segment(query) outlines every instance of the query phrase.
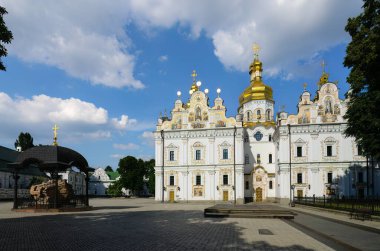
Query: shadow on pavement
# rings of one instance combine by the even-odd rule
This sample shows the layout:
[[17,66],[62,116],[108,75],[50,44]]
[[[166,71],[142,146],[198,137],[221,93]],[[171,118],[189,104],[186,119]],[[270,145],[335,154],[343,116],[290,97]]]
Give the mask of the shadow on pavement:
[[[174,210],[172,211],[148,211],[126,212],[95,212],[36,216],[30,217],[7,219],[0,219],[0,250],[91,250],[219,250],[223,249],[244,250],[312,250],[299,245],[295,245],[284,247],[275,246],[265,241],[247,242],[243,237],[243,228],[232,222],[222,218],[205,219],[201,210],[190,211]],[[105,208],[127,208],[125,207],[112,207]]]

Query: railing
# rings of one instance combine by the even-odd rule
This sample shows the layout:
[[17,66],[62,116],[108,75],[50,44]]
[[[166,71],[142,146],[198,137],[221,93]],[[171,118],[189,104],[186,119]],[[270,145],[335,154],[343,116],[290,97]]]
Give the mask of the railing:
[[351,212],[364,209],[370,211],[372,215],[380,216],[380,197],[374,197],[361,199],[351,198],[332,198],[325,196],[321,197],[317,197],[313,196],[314,197],[295,197],[292,201],[296,204],[332,209],[344,211]]
[[42,209],[63,208],[74,208],[85,207],[86,205],[86,196],[84,195],[78,195],[68,200],[60,200],[58,199],[56,203],[54,201],[48,201],[48,202],[42,199],[34,199],[34,197],[22,198],[18,198],[17,202],[19,210],[20,209],[25,209],[29,208],[36,209]]

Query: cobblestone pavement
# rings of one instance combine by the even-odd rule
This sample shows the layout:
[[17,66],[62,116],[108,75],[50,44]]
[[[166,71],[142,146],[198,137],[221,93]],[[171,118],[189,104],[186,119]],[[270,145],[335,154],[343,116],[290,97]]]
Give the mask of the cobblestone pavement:
[[[12,202],[0,202],[0,250],[140,250],[219,250],[223,249],[240,250],[331,250],[330,248],[279,219],[249,219],[203,218],[203,209],[210,206],[210,204],[162,204],[156,203],[151,199],[93,199],[89,202],[97,209],[89,212],[69,213],[51,213],[39,214],[10,212]],[[265,235],[259,234],[259,229],[268,229],[274,235]]]

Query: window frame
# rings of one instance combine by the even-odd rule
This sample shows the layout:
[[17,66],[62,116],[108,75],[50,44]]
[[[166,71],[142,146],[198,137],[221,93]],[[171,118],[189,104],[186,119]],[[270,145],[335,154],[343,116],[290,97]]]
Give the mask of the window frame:
[[201,175],[196,175],[195,179],[196,177],[196,183],[195,181],[196,184],[194,185],[199,186],[203,185],[202,184],[202,180]]
[[303,174],[301,173],[297,173],[297,184],[302,184],[303,182]]
[[201,150],[200,149],[196,149],[195,152],[195,160],[201,160]]
[[326,156],[328,157],[332,157],[333,155],[333,146],[331,145],[326,145]]
[[228,148],[223,148],[222,153],[222,159],[224,160],[228,160],[229,159]]
[[302,150],[303,146],[297,146],[296,158],[297,157],[303,157],[303,148]]
[[228,177],[229,179],[228,175],[224,174],[223,177],[223,185],[229,185],[229,181],[228,183],[229,180]]
[[268,161],[269,163],[273,163],[273,158],[272,154],[269,154],[268,157]]
[[328,172],[327,175],[327,182],[328,184],[332,184],[333,182],[333,173],[332,172]]
[[174,150],[169,150],[169,161],[175,161],[175,155]]
[[175,182],[174,175],[170,175],[169,178],[169,184],[170,186],[174,186],[175,184]]

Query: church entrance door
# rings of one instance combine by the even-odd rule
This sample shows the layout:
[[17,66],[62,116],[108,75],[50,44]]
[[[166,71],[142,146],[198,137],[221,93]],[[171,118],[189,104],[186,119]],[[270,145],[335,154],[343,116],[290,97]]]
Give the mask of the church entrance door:
[[170,202],[174,202],[174,191],[170,191],[169,194],[169,200]]
[[256,202],[261,202],[262,200],[262,188],[258,187],[256,190]]
[[223,191],[223,201],[228,201],[228,191]]
[[297,190],[297,196],[298,198],[302,198],[303,196],[303,190]]

